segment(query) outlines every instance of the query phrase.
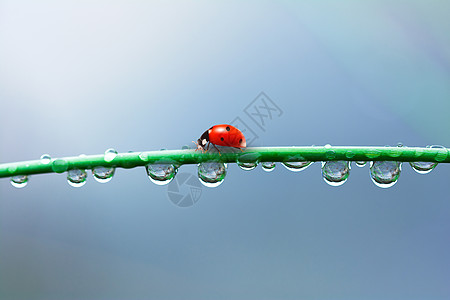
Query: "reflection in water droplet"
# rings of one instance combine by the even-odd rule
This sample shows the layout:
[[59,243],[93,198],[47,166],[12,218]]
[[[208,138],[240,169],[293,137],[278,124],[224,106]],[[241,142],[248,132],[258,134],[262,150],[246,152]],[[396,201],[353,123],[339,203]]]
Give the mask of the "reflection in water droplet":
[[301,171],[305,169],[313,163],[310,161],[304,161],[294,162],[290,161],[292,162],[282,162],[282,163],[288,170],[292,171],[297,172]]
[[110,162],[115,159],[118,153],[115,149],[110,148],[105,151],[104,158],[105,162]]
[[150,180],[154,183],[158,185],[165,185],[171,182],[175,176],[178,170],[178,169],[175,165],[171,164],[148,164],[146,167],[147,174]]
[[256,162],[241,162],[237,161],[237,165],[243,170],[249,171],[255,169],[257,167],[258,163]]
[[347,181],[349,174],[350,168],[350,162],[346,161],[327,161],[322,163],[322,176],[325,182],[332,186],[339,186],[343,184]]
[[421,174],[427,174],[431,172],[438,164],[439,163],[431,162],[410,162],[411,167],[418,173]]
[[114,175],[115,169],[116,168],[111,168],[100,166],[93,168],[92,172],[94,177],[96,181],[102,183],[106,183],[110,181]]
[[198,164],[198,178],[202,184],[208,187],[216,187],[220,185],[224,181],[226,174],[226,167],[224,163],[218,162],[206,162]]
[[374,161],[376,162],[371,162],[370,167],[370,172],[371,178],[375,185],[382,188],[388,188],[392,186],[397,182],[400,175],[401,169],[401,162],[389,161]]
[[273,171],[276,165],[274,162],[262,162],[261,165],[263,170],[267,172],[269,172]]
[[70,185],[74,187],[80,187],[84,185],[85,185],[87,177],[87,172],[84,170],[76,169],[72,169],[67,172],[67,180],[69,184]]
[[12,186],[16,187],[17,188],[22,188],[26,186],[28,182],[28,177],[25,175],[20,175],[18,176],[13,176],[10,181]]
[[43,154],[40,158],[42,164],[49,164],[51,162],[51,158],[49,154]]
[[365,161],[356,161],[355,164],[359,167],[363,167],[368,163]]
[[53,161],[52,166],[52,170],[56,173],[62,173],[66,171],[67,171],[68,167],[68,163],[66,160],[62,159],[57,159]]

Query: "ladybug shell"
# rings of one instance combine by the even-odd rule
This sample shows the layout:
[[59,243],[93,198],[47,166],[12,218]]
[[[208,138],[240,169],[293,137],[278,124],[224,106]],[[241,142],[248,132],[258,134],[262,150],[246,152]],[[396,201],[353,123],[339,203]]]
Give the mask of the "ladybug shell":
[[242,148],[246,148],[246,142],[245,138],[243,134],[240,130],[233,126],[225,124],[217,125],[211,127],[208,131],[209,137],[209,141],[215,145],[233,147]]

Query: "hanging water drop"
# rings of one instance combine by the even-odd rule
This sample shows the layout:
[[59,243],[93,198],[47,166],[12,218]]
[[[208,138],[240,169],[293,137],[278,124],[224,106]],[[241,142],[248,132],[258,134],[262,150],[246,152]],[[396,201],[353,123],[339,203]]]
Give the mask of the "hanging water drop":
[[40,158],[41,163],[44,164],[49,164],[51,161],[51,156],[48,154],[43,154]]
[[291,171],[298,172],[303,170],[310,166],[313,163],[310,161],[301,161],[295,162],[289,161],[291,162],[284,162],[282,163],[287,169]]
[[92,171],[94,177],[96,181],[102,183],[106,183],[110,181],[114,175],[115,169],[116,168],[111,168],[100,166],[93,168]]
[[346,161],[327,161],[322,163],[322,177],[326,183],[332,186],[339,186],[343,184],[347,181],[349,175],[350,169],[350,162]]
[[226,167],[224,163],[218,162],[206,162],[198,164],[198,178],[202,184],[208,187],[216,187],[220,185],[224,181],[226,174]]
[[114,160],[118,154],[118,152],[114,149],[110,148],[105,151],[104,158],[105,162],[110,162]]
[[256,162],[241,162],[237,161],[237,165],[243,170],[249,171],[255,169],[257,167],[258,163]]
[[16,176],[13,176],[11,179],[11,185],[17,188],[22,188],[26,186],[28,182],[28,177],[25,175],[20,175]]
[[356,161],[355,164],[359,167],[363,167],[368,163],[365,161]]
[[414,171],[415,171],[420,174],[427,174],[431,172],[438,164],[439,163],[431,162],[410,162],[410,164]]
[[147,164],[146,167],[147,174],[150,180],[154,183],[158,185],[165,185],[171,182],[175,176],[178,170],[178,169],[175,165],[171,164]]
[[87,177],[87,172],[84,170],[76,169],[72,169],[67,172],[67,180],[69,184],[70,185],[74,187],[80,187],[84,185],[85,185]]
[[263,170],[267,172],[269,172],[273,171],[276,165],[274,162],[262,162],[261,165]]
[[374,161],[376,162],[371,162],[370,167],[370,172],[371,178],[375,185],[382,188],[388,188],[392,186],[397,182],[401,172],[401,162],[391,161]]

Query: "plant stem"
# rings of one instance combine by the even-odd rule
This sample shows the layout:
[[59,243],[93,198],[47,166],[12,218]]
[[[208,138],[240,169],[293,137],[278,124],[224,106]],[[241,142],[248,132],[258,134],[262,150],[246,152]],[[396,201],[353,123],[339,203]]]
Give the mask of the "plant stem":
[[391,161],[412,162],[416,161],[427,162],[450,163],[449,149],[445,148],[394,147],[339,147],[313,146],[311,147],[257,147],[247,148],[242,151],[231,148],[221,150],[221,154],[211,151],[204,153],[192,150],[174,150],[120,153],[111,161],[105,161],[105,155],[78,156],[53,159],[47,164],[39,160],[0,164],[0,178],[21,175],[26,175],[48,173],[62,173],[72,169],[91,169],[98,166],[121,168],[132,168],[153,163],[172,163],[177,165],[190,164],[195,164],[208,161],[218,161],[227,163],[242,162],[252,162],[256,161],[263,162],[304,161],[328,161],[333,160],[356,161]]

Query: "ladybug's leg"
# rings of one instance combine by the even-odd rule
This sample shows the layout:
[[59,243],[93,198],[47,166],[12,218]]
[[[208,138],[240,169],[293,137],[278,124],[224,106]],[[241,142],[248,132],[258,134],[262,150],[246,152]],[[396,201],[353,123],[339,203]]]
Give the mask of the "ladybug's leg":
[[215,145],[214,143],[213,145],[218,152],[220,156],[221,154],[219,150]]
[[240,152],[245,152],[241,149],[243,148],[237,147],[233,147],[240,150],[242,151]]
[[206,149],[207,150],[209,150],[210,143],[209,141]]

